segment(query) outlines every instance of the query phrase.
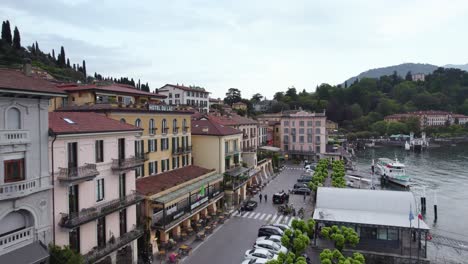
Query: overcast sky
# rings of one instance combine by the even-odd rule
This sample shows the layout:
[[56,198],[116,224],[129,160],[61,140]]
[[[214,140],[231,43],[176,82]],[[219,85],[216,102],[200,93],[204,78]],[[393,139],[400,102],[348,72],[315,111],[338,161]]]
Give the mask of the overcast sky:
[[438,65],[467,63],[468,36],[466,27],[468,23],[468,0],[437,1],[427,0],[328,0],[278,1],[234,0],[230,1],[212,0],[171,1],[63,0],[1,0],[0,5],[0,16],[20,29],[23,47],[37,40],[41,49],[49,53],[53,47],[57,52],[62,44],[72,64],[86,60],[88,74],[100,73],[105,76],[126,76],[148,81],[152,89],[170,83],[202,86],[212,92],[212,97],[223,97],[229,87],[240,88],[243,97],[250,98],[252,94],[259,92],[271,99],[274,93],[292,86],[312,92],[319,83],[337,84],[368,69],[408,62],[430,63]]

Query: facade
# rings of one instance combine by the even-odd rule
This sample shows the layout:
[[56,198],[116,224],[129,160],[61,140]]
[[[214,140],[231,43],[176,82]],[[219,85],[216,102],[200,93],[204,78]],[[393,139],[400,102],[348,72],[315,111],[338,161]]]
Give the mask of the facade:
[[419,119],[421,128],[437,126],[443,126],[449,124],[453,124],[457,123],[463,125],[468,123],[468,117],[460,114],[454,114],[449,112],[441,111],[418,111],[412,112],[407,113],[390,115],[385,117],[384,120],[390,122],[402,121],[408,118],[414,117]]
[[67,246],[85,256],[86,262],[95,263],[137,263],[137,239],[143,234],[143,230],[137,227],[136,204],[142,201],[143,197],[136,194],[134,169],[144,163],[144,157],[135,155],[134,148],[136,134],[142,132],[140,128],[113,120],[99,114],[84,112],[50,112],[49,117],[49,126],[51,136],[49,142],[51,169],[54,176],[54,198],[55,243],[61,246]]
[[328,134],[333,134],[337,132],[338,128],[338,123],[334,122],[330,120],[327,120],[326,123],[326,129]]
[[326,124],[326,117],[324,113],[312,113],[304,111],[298,111],[300,112],[283,115],[281,119],[281,125],[280,132],[282,136],[281,148],[287,156],[284,158],[311,159],[315,159],[326,152],[327,137]]
[[243,132],[242,141],[241,146],[242,152],[255,152],[259,145],[258,130],[258,121],[235,114],[229,114],[227,115],[219,115],[215,116],[215,115],[210,116],[210,119],[219,124],[224,126],[228,126],[234,128]]
[[233,103],[231,107],[233,108],[231,109],[240,110],[247,110],[247,108],[248,108],[246,104],[242,102],[235,102],[237,103]]
[[224,105],[224,101],[222,99],[218,98],[217,99],[215,98],[209,98],[209,106],[216,105]]
[[52,186],[47,155],[48,127],[48,115],[47,109],[50,97],[65,96],[63,92],[55,88],[54,84],[31,75],[30,64],[26,64],[23,71],[0,69],[0,89],[1,93],[0,102],[0,200],[0,263],[46,263],[48,256],[47,245],[53,241],[52,210]]
[[203,113],[209,113],[210,107],[209,94],[210,93],[203,88],[191,87],[180,85],[167,84],[158,89],[158,93],[166,96],[164,102],[169,105],[173,105],[177,106],[182,105],[191,106],[195,108],[198,112]]
[[258,138],[257,143],[258,141],[258,147],[267,145],[268,141],[268,125],[258,124],[258,133],[257,131]]
[[276,103],[276,100],[263,100],[257,103],[253,104],[253,107],[254,111],[259,112],[267,112],[271,110],[272,106],[272,105]]
[[213,169],[206,169],[195,165],[191,165],[186,167],[159,174],[160,175],[142,178],[137,180],[137,190],[146,196],[146,201],[144,209],[145,215],[150,219],[150,239],[153,253],[165,251],[170,240],[179,241],[195,231],[199,231],[199,221],[217,213],[218,209],[222,207],[223,191],[222,183],[223,179],[223,175],[218,173]]
[[[175,110],[174,106],[166,105],[160,101],[166,96],[144,92],[131,88],[114,85],[91,87],[89,88],[75,85],[75,86],[60,87],[69,94],[69,101],[79,90],[80,100],[76,99],[67,105],[56,110],[62,112],[67,111],[94,112],[103,114],[110,118],[118,121],[136,126],[143,129],[136,138],[135,143],[135,152],[140,155],[147,154],[147,159],[143,165],[137,168],[135,173],[137,178],[149,175],[153,175],[170,170],[182,167],[191,164],[191,151],[190,116],[193,112]],[[107,100],[102,98],[101,91],[106,91]],[[128,105],[117,103],[121,101],[133,102]],[[124,96],[128,99],[118,99]]]
[[417,74],[412,74],[411,79],[412,77],[412,81],[425,81],[425,74],[423,73],[415,73]]

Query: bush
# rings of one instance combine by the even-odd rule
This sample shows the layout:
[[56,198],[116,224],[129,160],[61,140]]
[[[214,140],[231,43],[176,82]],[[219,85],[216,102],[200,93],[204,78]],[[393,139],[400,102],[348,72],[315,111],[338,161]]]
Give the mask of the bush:
[[62,247],[54,245],[51,245],[49,248],[50,258],[49,263],[52,264],[80,264],[84,263],[84,259],[83,256],[76,252],[72,250],[67,246]]

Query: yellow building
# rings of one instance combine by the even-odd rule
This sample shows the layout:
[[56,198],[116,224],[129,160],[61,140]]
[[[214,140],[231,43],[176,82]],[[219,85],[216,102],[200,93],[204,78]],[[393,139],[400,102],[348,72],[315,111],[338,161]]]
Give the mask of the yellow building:
[[49,111],[89,111],[103,114],[110,118],[143,128],[143,132],[137,136],[135,144],[135,154],[145,158],[145,164],[141,167],[136,169],[136,178],[151,175],[191,165],[191,151],[190,116],[192,112],[175,110],[172,106],[166,105],[160,101],[166,96],[142,91],[130,86],[117,84],[99,85],[83,85],[71,84],[58,87],[68,93],[68,98],[63,99],[59,98],[52,99]]
[[247,110],[248,106],[245,103],[241,102],[235,102],[237,103],[233,103],[231,107],[233,108],[231,109],[240,110]]

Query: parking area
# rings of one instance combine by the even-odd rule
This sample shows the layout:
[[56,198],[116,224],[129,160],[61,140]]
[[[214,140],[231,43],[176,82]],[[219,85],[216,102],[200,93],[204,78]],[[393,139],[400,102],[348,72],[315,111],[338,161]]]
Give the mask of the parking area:
[[[243,212],[241,216],[238,212],[234,212],[230,218],[202,243],[196,246],[193,250],[190,256],[184,259],[184,263],[196,264],[215,263],[237,264],[243,262],[245,250],[251,249],[257,237],[258,230],[262,225],[270,223],[291,223],[294,218],[290,215],[281,215],[277,213],[277,209],[278,205],[273,205],[272,200],[273,194],[283,190],[286,192],[294,187],[293,186],[304,171],[301,166],[287,166],[277,177],[269,182],[260,193],[267,196],[267,202],[264,198],[260,203],[258,194],[250,199],[258,201],[258,206],[252,211]],[[289,203],[293,205],[296,210],[299,210],[302,206],[305,210],[305,217],[309,218],[313,210],[309,195],[305,200],[303,195],[298,195],[290,194]]]

